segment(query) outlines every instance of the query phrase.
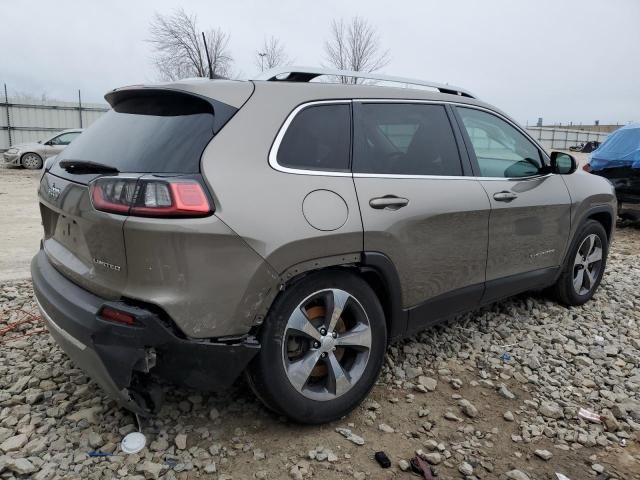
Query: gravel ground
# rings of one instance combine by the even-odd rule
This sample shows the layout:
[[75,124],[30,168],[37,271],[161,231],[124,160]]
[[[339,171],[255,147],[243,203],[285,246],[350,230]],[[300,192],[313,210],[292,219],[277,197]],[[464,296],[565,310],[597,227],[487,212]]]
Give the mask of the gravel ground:
[[[225,394],[212,395],[167,387],[168,400],[157,418],[143,420],[148,447],[137,455],[124,455],[118,447],[123,435],[136,428],[134,418],[103,394],[58,348],[39,323],[29,322],[3,335],[1,327],[25,318],[35,309],[29,280],[0,284],[0,478],[67,479],[147,478],[278,479],[339,479],[418,478],[402,471],[403,462],[417,453],[432,465],[438,479],[556,479],[555,471],[575,480],[594,478],[640,479],[640,298],[640,225],[622,225],[618,230],[603,283],[593,301],[580,308],[565,309],[541,295],[524,295],[505,301],[390,346],[381,379],[364,405],[341,421],[318,427],[297,426],[264,410],[241,381]],[[383,471],[373,460],[373,453],[384,449],[392,461],[392,468]],[[599,415],[596,423],[578,416],[580,407]],[[110,456],[89,458],[94,450]]]

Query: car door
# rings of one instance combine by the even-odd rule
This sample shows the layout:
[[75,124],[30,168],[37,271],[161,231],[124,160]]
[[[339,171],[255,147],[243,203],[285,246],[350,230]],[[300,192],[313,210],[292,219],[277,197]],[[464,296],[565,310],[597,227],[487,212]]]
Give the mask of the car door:
[[415,330],[456,311],[472,308],[478,304],[484,288],[490,205],[485,192],[478,181],[464,174],[471,169],[462,159],[459,147],[462,141],[452,127],[450,110],[445,105],[435,103],[365,100],[354,102],[354,143],[352,168],[364,229],[364,251],[382,252],[394,263],[401,283],[403,308],[409,311],[409,330]]
[[549,172],[544,153],[521,129],[504,117],[484,109],[458,106],[456,110],[468,148],[473,167],[491,202],[491,212],[489,224],[489,244],[486,275],[487,284],[483,301],[490,301],[529,289],[544,286],[552,282],[562,259],[570,231],[570,196],[562,178]]
[[59,135],[49,140],[48,144],[49,148],[47,148],[46,153],[47,157],[53,156],[59,154],[74,138],[80,134],[80,132],[68,132]]

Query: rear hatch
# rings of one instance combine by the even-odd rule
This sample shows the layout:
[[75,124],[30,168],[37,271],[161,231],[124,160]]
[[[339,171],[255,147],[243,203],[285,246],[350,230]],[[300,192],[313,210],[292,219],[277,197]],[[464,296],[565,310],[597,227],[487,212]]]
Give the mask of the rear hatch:
[[225,103],[185,92],[151,88],[130,88],[114,91],[106,96],[112,108],[63,151],[43,175],[39,188],[40,207],[44,230],[43,249],[54,267],[73,282],[98,295],[108,298],[118,298],[127,286],[127,259],[123,227],[129,215],[160,217],[205,216],[213,213],[213,204],[200,175],[200,161],[204,148],[238,109]]

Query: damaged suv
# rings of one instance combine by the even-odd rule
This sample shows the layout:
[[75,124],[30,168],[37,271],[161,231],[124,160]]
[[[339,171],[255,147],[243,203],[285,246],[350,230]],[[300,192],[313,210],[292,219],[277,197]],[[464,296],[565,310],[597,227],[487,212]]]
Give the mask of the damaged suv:
[[[47,166],[38,189],[44,236],[31,268],[36,298],[53,338],[86,373],[124,406],[140,414],[152,413],[162,401],[158,380],[170,380],[194,389],[215,390],[229,386],[243,372],[256,395],[270,408],[300,422],[321,423],[345,416],[367,395],[379,375],[388,343],[453,315],[527,290],[551,287],[562,304],[578,306],[591,298],[603,275],[616,212],[615,194],[607,180],[578,171],[573,157],[556,151],[550,156],[509,117],[463,90],[449,85],[359,73],[288,67],[255,81],[196,80],[116,89],[105,95],[112,108]],[[322,76],[373,78],[378,85],[317,82]]]

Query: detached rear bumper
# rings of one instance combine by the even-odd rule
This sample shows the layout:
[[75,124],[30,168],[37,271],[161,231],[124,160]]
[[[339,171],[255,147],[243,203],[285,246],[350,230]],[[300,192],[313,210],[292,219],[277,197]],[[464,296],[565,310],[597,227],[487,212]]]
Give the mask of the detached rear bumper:
[[[148,414],[153,402],[149,402],[149,388],[155,378],[161,378],[201,390],[216,390],[229,387],[259,350],[259,345],[254,338],[245,338],[231,344],[205,340],[184,338],[162,314],[122,302],[107,301],[94,295],[69,281],[54,268],[42,250],[32,259],[31,270],[34,289],[38,304],[52,336],[73,361],[123,406],[137,413]],[[105,304],[136,316],[136,326],[121,325],[99,318],[98,313]]]

